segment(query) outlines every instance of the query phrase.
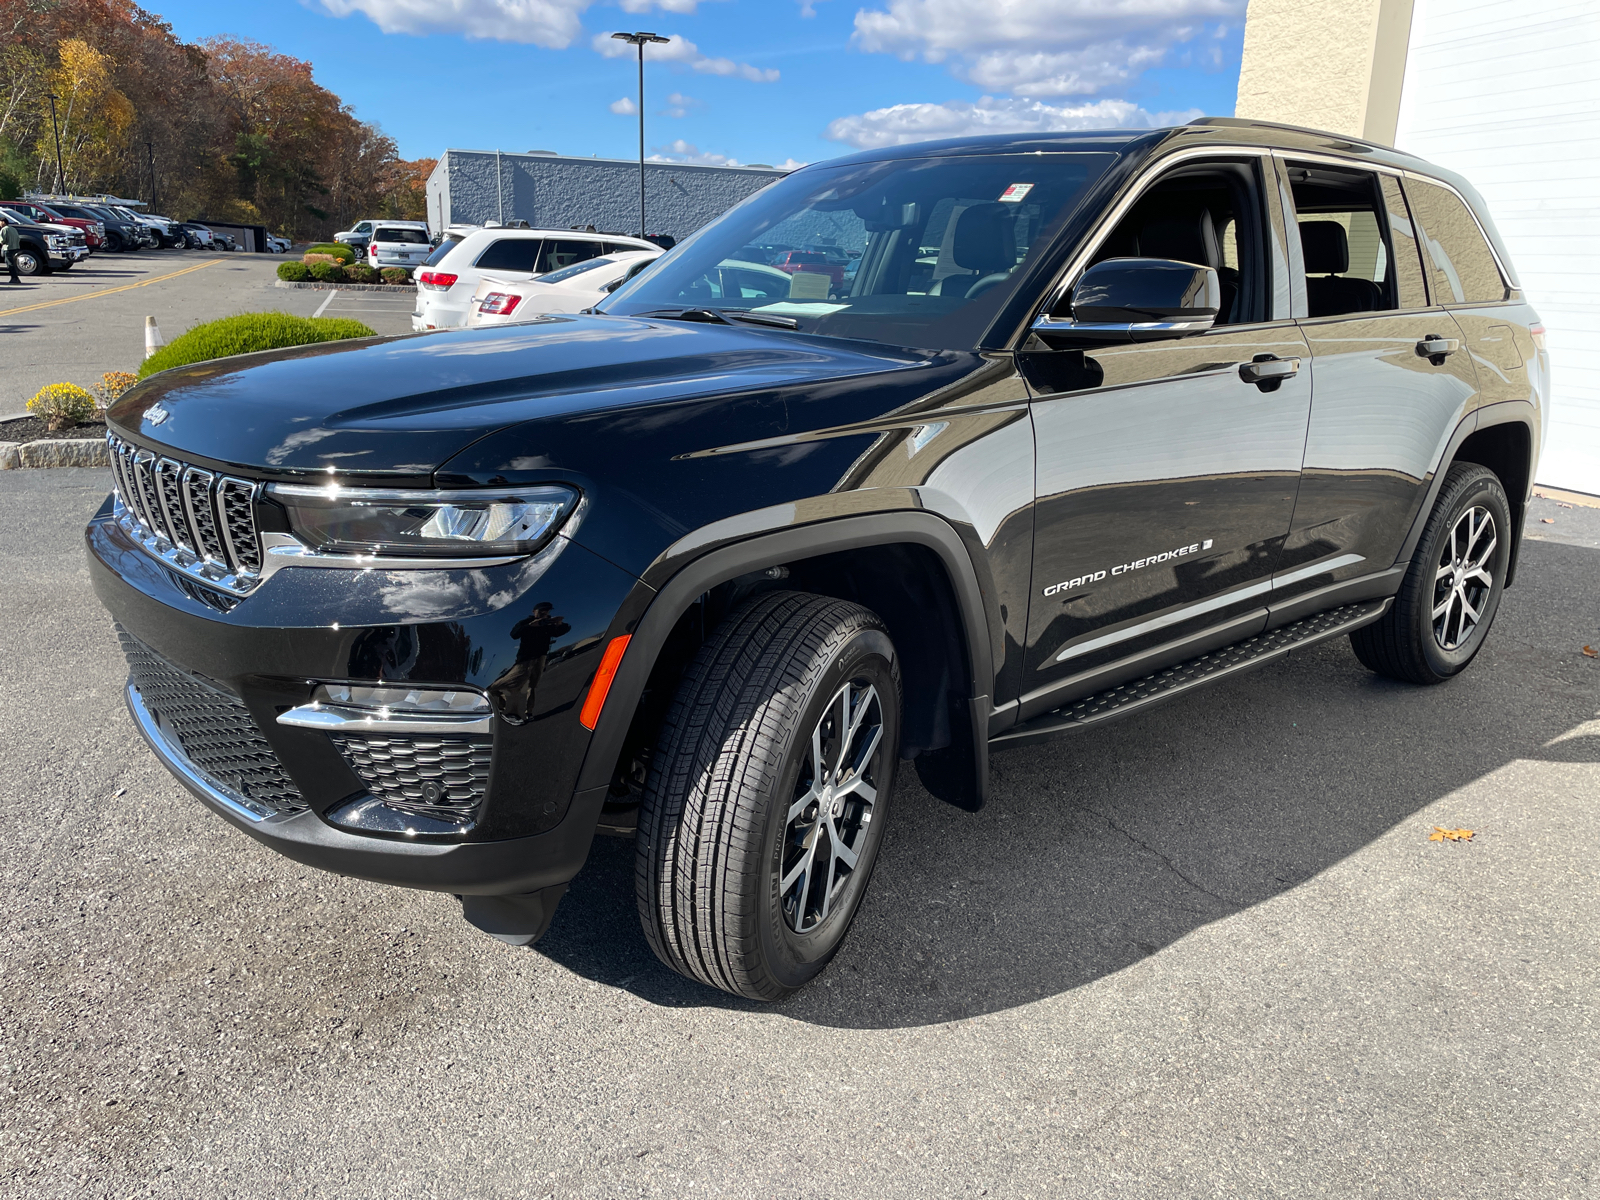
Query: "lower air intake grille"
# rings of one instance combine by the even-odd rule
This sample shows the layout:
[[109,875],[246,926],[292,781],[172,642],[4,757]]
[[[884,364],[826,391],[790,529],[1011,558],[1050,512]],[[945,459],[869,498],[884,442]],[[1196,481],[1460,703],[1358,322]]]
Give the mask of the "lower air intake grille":
[[196,770],[212,782],[245,797],[253,807],[262,807],[281,814],[300,812],[309,807],[241,700],[181,670],[119,627],[117,634],[129,666],[130,680],[143,705]]
[[493,743],[489,737],[434,738],[422,735],[387,736],[336,734],[331,739],[374,796],[391,809],[462,824],[473,819],[487,789]]

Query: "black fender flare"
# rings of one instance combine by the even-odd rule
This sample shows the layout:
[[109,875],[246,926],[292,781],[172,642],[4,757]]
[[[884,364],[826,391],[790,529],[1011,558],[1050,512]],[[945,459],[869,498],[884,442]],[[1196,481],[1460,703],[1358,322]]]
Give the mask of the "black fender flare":
[[971,764],[967,779],[952,778],[952,794],[943,797],[972,808],[980,805],[987,791],[987,739],[991,699],[988,693],[993,667],[985,605],[977,572],[959,532],[945,519],[926,511],[895,511],[848,516],[756,535],[709,551],[685,564],[660,586],[631,628],[613,629],[612,636],[627,632],[631,638],[612,683],[581,767],[575,793],[608,786],[618,757],[655,662],[678,619],[698,597],[715,586],[751,572],[820,555],[880,545],[913,543],[931,550],[945,568],[957,603],[967,654],[966,698],[972,744],[955,747],[960,761]]
[[[1512,498],[1518,512],[1524,511],[1533,486],[1534,467],[1539,448],[1536,434],[1538,413],[1533,403],[1525,400],[1501,402],[1479,408],[1461,420],[1452,434],[1435,468],[1421,507],[1416,515],[1393,565],[1400,568],[1408,565],[1436,502],[1446,474],[1467,439],[1478,432],[1504,425],[1521,424],[1528,432],[1530,448],[1527,482],[1527,495]],[[1514,578],[1522,540],[1522,528],[1520,522],[1513,532],[1506,587],[1510,586]]]

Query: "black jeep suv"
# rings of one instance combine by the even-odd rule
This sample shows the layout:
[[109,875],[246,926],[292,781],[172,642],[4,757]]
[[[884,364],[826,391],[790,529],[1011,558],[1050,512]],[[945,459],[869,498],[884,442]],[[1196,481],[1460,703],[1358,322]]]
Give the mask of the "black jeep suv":
[[[1385,147],[1298,129],[1216,118],[1172,130],[969,139],[873,151],[796,171],[698,232],[587,313],[537,318],[523,325],[319,345],[169,369],[130,391],[109,413],[117,488],[86,530],[94,587],[114,618],[131,669],[126,703],[157,756],[216,814],[295,860],[352,876],[458,894],[468,920],[514,944],[538,937],[598,832],[636,837],[638,910],[651,946],[675,970],[747,998],[778,999],[822,971],[860,907],[891,808],[897,765],[909,760],[931,793],[966,807],[983,802],[991,751],[1081,729],[1344,633],[1371,670],[1422,685],[1447,681],[1475,657],[1513,575],[1550,377],[1542,334],[1480,199],[1465,181]],[[856,268],[773,269],[761,245],[836,245]]]

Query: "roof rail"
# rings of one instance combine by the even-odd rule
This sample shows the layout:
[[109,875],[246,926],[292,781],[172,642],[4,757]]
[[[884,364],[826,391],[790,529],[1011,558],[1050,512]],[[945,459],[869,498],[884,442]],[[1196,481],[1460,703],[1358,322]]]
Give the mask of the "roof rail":
[[1201,127],[1259,128],[1304,133],[1386,151],[1394,151],[1395,147],[1378,142],[1338,132],[1280,122],[1231,117],[1201,117],[1186,123],[1186,127]]

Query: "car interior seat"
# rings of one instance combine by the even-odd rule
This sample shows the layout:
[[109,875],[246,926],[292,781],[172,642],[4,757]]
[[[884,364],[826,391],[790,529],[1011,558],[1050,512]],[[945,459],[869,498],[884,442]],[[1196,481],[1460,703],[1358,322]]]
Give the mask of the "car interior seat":
[[935,282],[931,290],[935,295],[956,295],[973,298],[1006,279],[1016,264],[1017,259],[1012,219],[1014,206],[998,202],[969,205],[958,217],[951,248],[953,261],[966,273],[948,275]]
[[1340,223],[1332,221],[1306,221],[1299,226],[1307,283],[1309,316],[1313,317],[1337,315],[1343,313],[1376,311],[1382,307],[1383,295],[1379,285],[1369,280],[1342,275],[1349,269],[1349,251],[1346,231]]
[[1142,257],[1168,259],[1211,267],[1218,271],[1221,299],[1216,324],[1227,324],[1231,320],[1239,289],[1238,272],[1224,265],[1215,223],[1208,207],[1185,207],[1150,216],[1138,229],[1135,252]]

